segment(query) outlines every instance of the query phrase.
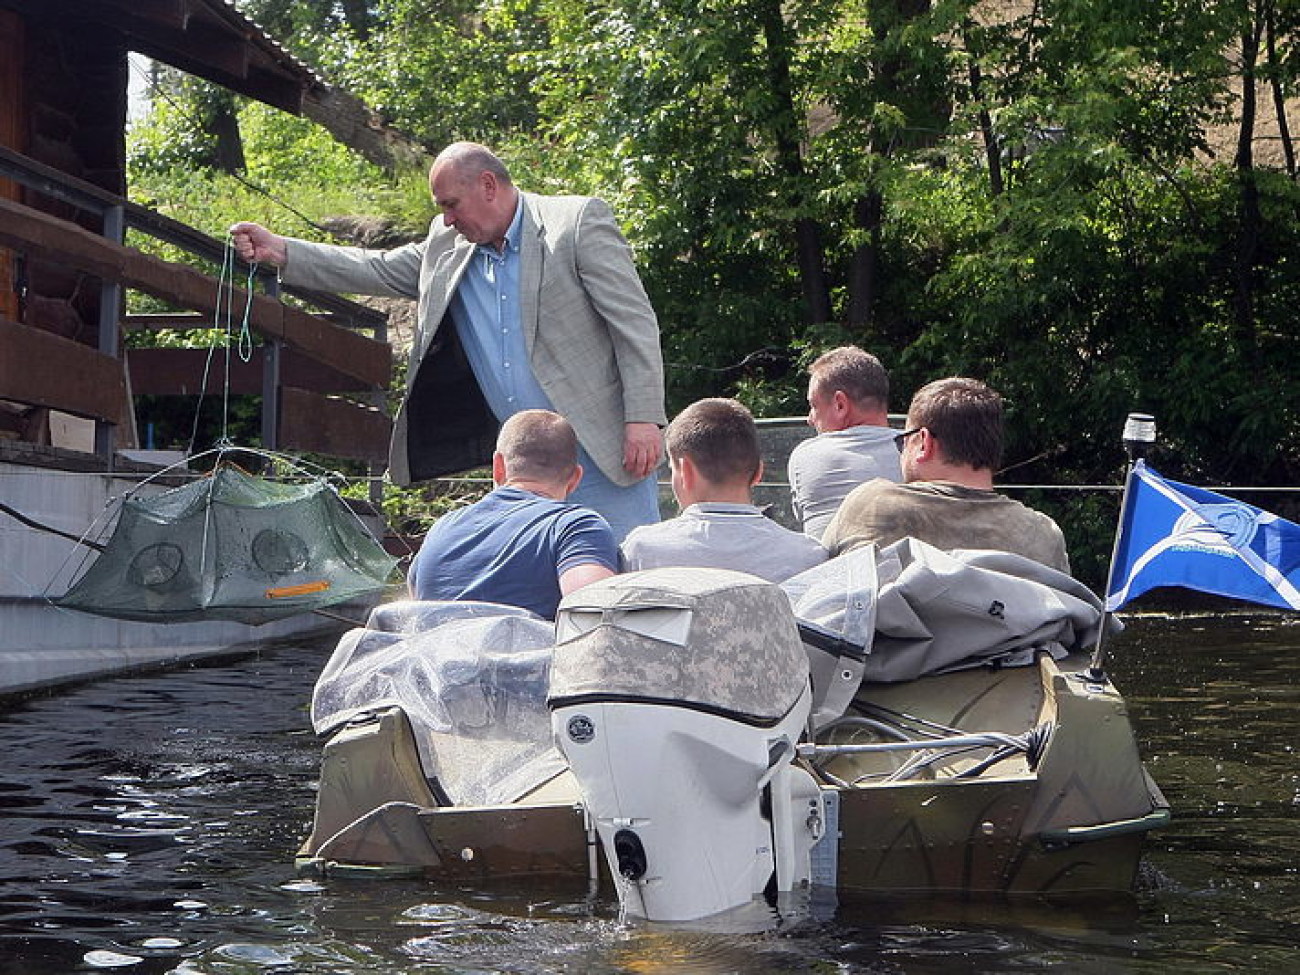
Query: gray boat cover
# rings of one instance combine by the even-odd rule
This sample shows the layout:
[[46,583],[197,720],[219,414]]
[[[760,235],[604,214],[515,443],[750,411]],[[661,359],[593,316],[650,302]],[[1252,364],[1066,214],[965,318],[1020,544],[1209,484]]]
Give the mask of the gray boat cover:
[[315,686],[310,717],[317,733],[327,733],[369,712],[392,706],[401,707],[410,721],[425,770],[456,805],[479,805],[510,801],[552,777],[565,766],[551,743],[550,719],[546,704],[554,625],[522,609],[487,603],[402,601],[375,608],[365,626],[344,634]]
[[[690,704],[760,724],[784,718],[812,678],[814,729],[843,714],[862,681],[895,682],[972,667],[1027,665],[1043,652],[1058,657],[1094,644],[1103,615],[1099,598],[1069,576],[1017,555],[986,550],[942,551],[912,538],[878,550],[871,545],[829,561],[778,587],[745,573],[699,568],[656,569],[612,577],[564,597],[555,625],[522,610],[488,603],[406,601],[373,610],[366,627],[345,633],[317,683],[312,700],[312,725],[323,734],[380,707],[400,706],[411,720],[424,767],[458,806],[510,802],[563,769],[563,760],[552,744],[548,703],[590,698]],[[830,652],[804,642],[795,618],[810,630]]]
[[1095,644],[1103,616],[1101,600],[1073,577],[1021,556],[992,550],[941,550],[910,537],[882,549],[867,545],[809,570],[782,584],[798,618],[843,639],[863,652],[862,681],[897,682],[948,671],[981,666],[1014,666],[1030,664],[1044,651],[1057,658]]

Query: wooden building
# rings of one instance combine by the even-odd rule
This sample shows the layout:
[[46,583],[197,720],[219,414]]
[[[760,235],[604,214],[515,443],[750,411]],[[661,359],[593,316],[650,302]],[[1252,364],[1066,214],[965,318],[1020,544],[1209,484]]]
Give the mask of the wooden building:
[[[139,446],[132,396],[190,394],[198,392],[207,350],[123,349],[123,330],[148,325],[125,316],[127,291],[136,290],[161,299],[178,312],[169,327],[211,325],[219,286],[212,276],[122,245],[127,228],[176,244],[220,266],[222,242],[126,200],[125,135],[128,104],[128,52],[137,52],[289,112],[300,113],[309,102],[319,108],[325,85],[225,0],[0,0],[0,448],[38,448],[59,441],[60,420],[94,424],[93,454],[111,468],[120,449]],[[313,311],[280,302],[274,276],[265,277],[263,291],[252,298],[250,324],[258,340],[252,362],[230,372],[230,391],[261,394],[263,446],[383,463],[390,424],[381,406],[393,367],[382,315],[334,296],[299,294]],[[236,308],[244,308],[243,292],[236,291]]]

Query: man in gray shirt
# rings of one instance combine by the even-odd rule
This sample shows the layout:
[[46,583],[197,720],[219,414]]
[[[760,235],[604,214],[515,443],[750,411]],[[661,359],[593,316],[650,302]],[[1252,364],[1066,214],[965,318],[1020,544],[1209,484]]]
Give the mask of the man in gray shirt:
[[888,419],[889,377],[878,358],[852,345],[828,351],[809,366],[808,422],[818,434],[796,446],[788,459],[788,473],[793,509],[805,533],[819,539],[843,500],[856,486],[879,476],[898,482],[902,475]]
[[993,490],[993,474],[1001,462],[1003,419],[1001,396],[985,384],[970,378],[947,378],[930,383],[916,393],[909,408],[905,431],[896,434],[905,484],[876,479],[849,493],[822,538],[834,556],[871,542],[883,547],[909,535],[941,549],[994,549],[1018,554],[1067,573],[1070,569],[1062,531],[1051,518]]
[[624,571],[673,566],[724,568],[748,572],[771,582],[780,582],[827,559],[827,552],[818,541],[780,526],[752,504],[751,489],[763,474],[757,429],[750,411],[735,400],[714,398],[697,401],[681,412],[668,427],[665,439],[672,475],[672,490],[682,510],[677,518],[632,529],[620,547],[621,560]]

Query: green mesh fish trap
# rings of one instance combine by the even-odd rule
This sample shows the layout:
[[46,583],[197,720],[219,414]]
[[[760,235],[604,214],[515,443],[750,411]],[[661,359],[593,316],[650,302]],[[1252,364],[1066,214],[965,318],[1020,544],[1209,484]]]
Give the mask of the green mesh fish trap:
[[260,624],[377,593],[387,584],[396,564],[330,485],[322,481],[304,484],[285,484],[250,475],[231,465],[219,465],[213,474],[195,482],[148,497],[129,497],[122,504],[116,526],[104,549],[56,604],[112,618],[162,623],[215,620]]

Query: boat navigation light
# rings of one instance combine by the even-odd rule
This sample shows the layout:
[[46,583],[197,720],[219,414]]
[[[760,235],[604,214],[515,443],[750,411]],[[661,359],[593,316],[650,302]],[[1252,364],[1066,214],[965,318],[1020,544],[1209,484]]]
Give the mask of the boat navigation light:
[[1131,461],[1145,457],[1148,450],[1154,445],[1156,438],[1156,424],[1153,415],[1142,413],[1129,413],[1122,432],[1123,443]]
[[[1156,424],[1153,415],[1144,413],[1129,413],[1126,419],[1122,435],[1122,441],[1129,460],[1129,467],[1120,504],[1120,523],[1116,531],[1105,589],[1107,595],[1113,590],[1114,573],[1122,534],[1124,514],[1127,507],[1129,486],[1133,478],[1132,469],[1138,460],[1144,458],[1156,441]],[[1111,610],[1105,610],[1097,638],[1090,667],[1086,672],[1086,679],[1097,684],[1105,684],[1107,680],[1103,667],[1105,656],[1104,638],[1111,614]]]

